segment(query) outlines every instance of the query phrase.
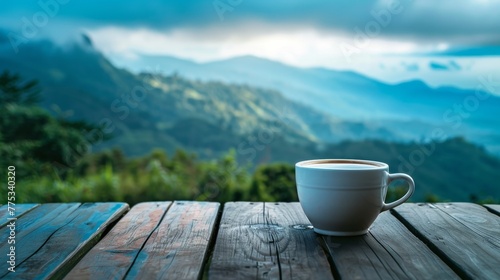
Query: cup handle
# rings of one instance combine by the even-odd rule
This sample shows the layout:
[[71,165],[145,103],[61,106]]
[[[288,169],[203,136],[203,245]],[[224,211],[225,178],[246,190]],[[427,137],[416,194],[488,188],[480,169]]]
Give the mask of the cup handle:
[[381,212],[391,209],[403,203],[409,199],[414,192],[415,188],[414,180],[408,175],[403,173],[396,173],[392,174],[388,174],[387,184],[387,188],[391,182],[397,179],[402,179],[408,182],[409,186],[409,188],[407,192],[404,196],[397,200],[393,202],[386,204],[384,203],[383,208],[382,206]]

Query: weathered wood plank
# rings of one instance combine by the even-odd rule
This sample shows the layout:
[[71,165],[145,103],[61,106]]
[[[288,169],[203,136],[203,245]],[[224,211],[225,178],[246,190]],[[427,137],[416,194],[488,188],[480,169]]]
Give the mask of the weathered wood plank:
[[338,273],[343,279],[461,279],[451,269],[422,242],[392,215],[388,211],[380,214],[367,235],[351,237],[335,237],[327,236],[323,237],[330,251]]
[[215,225],[218,215],[219,203],[203,202],[189,202],[179,201],[173,203],[162,220],[160,224],[152,233],[144,246],[137,256],[126,277],[128,279],[198,279],[203,271],[203,266],[208,254],[209,245],[216,227]]
[[418,203],[420,204],[404,204],[394,209],[394,213],[423,240],[446,262],[462,277],[477,279],[500,279],[500,217],[489,212],[482,206],[469,203],[450,203],[428,204]]
[[309,222],[298,203],[268,203],[236,202],[225,204],[223,214],[213,255],[208,273],[209,279],[329,279],[333,279],[333,275],[325,253],[321,247],[321,237],[313,232]]
[[75,267],[66,275],[65,279],[123,279],[152,232],[156,229],[168,208],[172,202],[148,202],[135,205],[111,230],[97,245],[93,247]]
[[[1,277],[8,279],[34,279],[61,278],[74,264],[82,255],[86,253],[109,224],[116,220],[128,209],[128,205],[121,203],[89,203],[83,204],[71,203],[69,204],[46,204],[38,207],[20,218],[16,227],[19,231],[16,237],[16,249],[17,263],[15,273],[2,273]],[[3,227],[0,231],[0,237],[8,234]],[[0,250],[3,254],[5,249],[3,245]]]
[[8,210],[8,205],[2,205],[0,208],[0,228],[8,224],[8,218],[10,218],[14,217],[18,218],[30,211],[39,206],[39,204],[17,204],[14,206],[15,210],[15,215],[11,216]]
[[[15,247],[16,264],[15,273],[6,274],[7,271],[0,271],[0,278],[9,278],[13,279],[17,277],[21,279],[26,279],[27,277],[23,278],[23,274],[18,273],[18,266],[19,266],[39,249],[50,236],[60,227],[51,223],[51,221],[64,222],[64,219],[57,219],[58,216],[64,217],[75,211],[80,205],[79,203],[70,203],[66,204],[45,204],[38,207],[19,218],[16,222],[15,229],[16,234]],[[0,240],[7,240],[11,230],[6,227],[0,229]],[[10,244],[4,243],[2,242],[0,246],[0,254],[3,256],[10,252]],[[47,225],[44,231],[37,230],[37,228],[44,226],[46,224]]]
[[484,205],[486,207],[492,212],[498,215],[500,215],[500,205],[496,204],[488,204]]

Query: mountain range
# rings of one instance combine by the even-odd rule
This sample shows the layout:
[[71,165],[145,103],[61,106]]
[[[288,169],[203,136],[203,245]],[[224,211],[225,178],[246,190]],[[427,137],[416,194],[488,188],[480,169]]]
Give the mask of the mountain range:
[[[450,87],[431,88],[421,81],[412,81],[396,84],[387,84],[352,72],[315,68],[298,68],[262,58],[247,56],[206,63],[197,63],[187,60],[165,56],[141,56],[127,67],[132,70],[118,68],[99,52],[93,48],[91,39],[83,34],[81,41],[67,44],[63,46],[55,44],[48,40],[28,42],[21,47],[19,54],[14,54],[4,33],[0,46],[0,67],[40,81],[44,89],[44,106],[59,112],[67,112],[71,117],[107,122],[112,121],[114,126],[126,134],[132,126],[158,132],[164,137],[160,131],[174,127],[174,123],[182,119],[194,119],[216,125],[239,135],[253,133],[264,129],[273,123],[280,123],[280,129],[286,129],[289,133],[279,134],[293,141],[303,140],[326,143],[369,138],[393,141],[427,141],[437,138],[461,136],[486,147],[492,154],[500,155],[500,119],[495,117],[500,104],[500,97],[489,93],[500,90],[486,77],[478,77],[478,89],[467,90]],[[129,154],[145,153],[148,147],[142,148],[119,142]],[[140,98],[140,103],[129,99],[134,96]]]
[[[273,137],[277,135],[290,143],[318,143],[339,141],[343,139],[361,139],[368,138],[391,139],[393,133],[382,127],[355,120],[346,120],[330,115],[301,102],[291,100],[275,90],[241,84],[227,84],[220,82],[190,80],[175,74],[166,76],[153,73],[134,74],[126,70],[117,68],[104,56],[93,48],[88,40],[64,46],[59,46],[47,40],[32,42],[23,46],[18,55],[12,55],[4,44],[4,51],[0,53],[0,69],[20,73],[27,79],[37,79],[44,90],[42,105],[63,117],[88,120],[106,126],[106,131],[116,136],[106,146],[116,145],[122,147],[128,155],[140,155],[146,153],[153,147],[161,147],[171,151],[175,147],[191,147],[186,135],[191,130],[196,134],[201,127],[211,127],[219,131],[217,139],[222,143],[233,142],[237,139]],[[173,137],[177,134],[184,135],[181,142]],[[219,145],[227,150],[228,145]],[[189,122],[191,126],[181,126]],[[139,133],[144,137],[135,137]],[[202,154],[206,151],[196,151]]]
[[[431,88],[421,81],[412,81],[396,84],[387,84],[352,72],[315,68],[298,68],[262,58],[247,56],[206,63],[196,63],[192,61],[166,56],[141,56],[125,69],[118,68],[99,52],[93,48],[91,39],[83,34],[81,41],[67,44],[63,46],[55,44],[48,40],[28,42],[21,47],[19,54],[14,55],[7,39],[0,40],[0,67],[21,73],[27,77],[39,80],[45,90],[43,106],[61,112],[68,112],[72,118],[109,122],[127,136],[131,124],[137,128],[142,127],[149,133],[156,130],[164,138],[163,130],[173,126],[176,121],[192,118],[218,126],[239,135],[253,133],[264,129],[273,123],[279,123],[281,129],[286,128],[290,133],[281,134],[293,142],[303,138],[315,142],[336,143],[342,140],[371,138],[393,141],[427,141],[437,138],[461,136],[486,147],[492,154],[500,155],[500,120],[495,117],[500,104],[500,97],[488,93],[498,90],[486,76],[478,79],[478,90],[467,90],[450,87]],[[144,154],[152,143],[138,149],[134,142],[129,144],[114,140],[130,154]],[[148,97],[138,103],[122,99],[147,92]],[[174,140],[165,140],[170,147]],[[89,106],[95,107],[93,111],[88,111]]]
[[355,121],[380,128],[384,128],[390,133],[383,139],[416,140],[426,139],[437,129],[447,136],[465,135],[468,139],[484,146],[491,152],[500,156],[500,120],[495,117],[500,105],[498,82],[491,81],[491,77],[478,77],[477,89],[461,89],[448,86],[433,88],[418,80],[414,80],[396,84],[387,84],[353,72],[345,71],[337,71],[321,68],[299,68],[273,61],[252,56],[239,57],[206,63],[200,63],[168,56],[156,56],[142,55],[131,63],[124,64],[129,70],[140,71],[147,69],[160,69],[165,73],[176,73],[184,77],[204,81],[220,81],[228,83],[243,83],[278,90],[289,99],[309,106],[331,116],[344,120]]
[[[388,162],[394,172],[411,172],[418,184],[415,200],[423,200],[426,194],[437,194],[441,199],[468,200],[470,195],[499,198],[500,194],[496,185],[500,161],[485,150],[460,138],[448,139],[452,135],[463,135],[494,152],[499,142],[498,122],[493,112],[499,105],[499,98],[485,93],[451,88],[431,88],[419,81],[390,85],[350,72],[341,72],[324,69],[302,69],[254,57],[243,57],[217,62],[202,64],[167,57],[155,58],[151,71],[135,73],[117,67],[93,47],[89,38],[62,46],[47,40],[30,42],[22,46],[18,54],[13,54],[7,39],[2,41],[0,32],[0,69],[20,74],[26,80],[37,79],[42,89],[42,106],[61,118],[84,120],[101,125],[112,139],[92,147],[95,151],[117,146],[129,156],[141,156],[156,148],[161,148],[170,153],[179,148],[194,152],[201,158],[212,159],[231,148],[235,149],[240,162],[253,164],[283,161],[291,163],[304,159],[342,157],[373,159]],[[474,97],[488,97],[480,102],[475,110],[464,111],[458,128],[456,119],[452,122],[443,119],[443,112],[453,109],[454,104],[464,104]],[[422,163],[411,163],[417,153],[426,155]],[[430,134],[439,141],[434,142],[421,137]],[[471,181],[478,186],[471,191]],[[168,74],[158,74],[157,68]]]

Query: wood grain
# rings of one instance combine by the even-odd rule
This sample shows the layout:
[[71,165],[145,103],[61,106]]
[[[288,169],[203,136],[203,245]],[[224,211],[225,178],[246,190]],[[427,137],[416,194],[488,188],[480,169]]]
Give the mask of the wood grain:
[[[40,247],[48,240],[55,231],[59,229],[62,225],[67,223],[65,218],[77,209],[81,203],[69,203],[67,204],[44,204],[31,211],[19,218],[16,222],[16,242],[15,246],[16,262],[16,270],[15,274],[11,273],[7,275],[6,271],[0,271],[0,278],[13,279],[17,277],[21,279],[28,279],[22,273],[18,273],[18,267],[31,256],[35,254]],[[0,230],[0,236],[1,240],[6,240],[10,233],[9,229],[5,227]],[[9,250],[10,245],[3,243],[0,246],[0,255],[5,256]],[[45,230],[38,230],[39,227],[45,227]],[[58,215],[63,219],[57,219]],[[53,222],[62,223],[58,225]]]
[[134,263],[126,276],[127,279],[198,279],[202,274],[204,265],[209,251],[208,247],[216,227],[215,223],[218,217],[219,203],[201,202],[185,202],[179,201],[173,203],[165,215],[160,224],[152,233],[144,246],[137,256]]
[[320,237],[313,232],[309,222],[298,203],[268,203],[234,202],[225,204],[217,239],[208,273],[209,279],[325,279],[332,279],[333,277],[326,255],[320,245]]
[[30,211],[39,206],[39,204],[17,204],[14,206],[15,210],[15,216],[11,216],[8,211],[8,206],[3,204],[0,208],[0,228],[8,224],[8,218],[10,218],[14,217],[18,218]]
[[487,211],[483,206],[469,203],[452,203],[420,204],[405,204],[395,208],[394,213],[423,240],[446,262],[463,278],[478,279],[500,279],[500,217]]
[[[334,278],[353,279],[490,279],[500,279],[500,205],[478,205],[466,203],[417,204],[407,203],[380,215],[366,236],[335,238],[315,234],[298,203],[266,203],[234,202],[225,204],[221,220],[217,227],[219,203],[193,202],[154,202],[138,204],[109,231],[101,241],[97,243],[101,234],[129,208],[124,203],[81,203],[30,205],[16,205],[16,273],[7,273],[6,269],[0,272],[1,279],[36,279],[61,278],[70,270],[67,279],[201,279],[205,265],[209,279],[330,279]],[[4,224],[0,229],[0,239],[6,241],[11,231]],[[3,241],[0,245],[0,256],[9,253],[9,244]],[[3,205],[0,209],[0,217],[6,219],[6,211]],[[207,255],[215,242],[215,247],[210,261]]]
[[[2,273],[1,277],[8,279],[36,279],[61,278],[75,263],[82,255],[86,253],[109,224],[116,220],[128,209],[128,205],[121,203],[89,203],[83,204],[72,203],[68,204],[48,204],[42,205],[18,219],[17,226],[18,231],[16,245],[17,264],[15,273]],[[0,237],[8,234],[3,227],[0,231]],[[2,255],[7,248],[2,244],[0,251]]]
[[325,241],[331,253],[331,257],[340,276],[345,279],[461,279],[422,242],[416,237],[388,211],[380,214],[366,235],[351,237],[338,237],[324,236]]
[[135,205],[111,230],[98,244],[88,252],[85,256],[70,272],[64,279],[123,279],[135,260],[137,256],[151,234],[158,226],[165,213],[170,206],[172,202],[149,202]]

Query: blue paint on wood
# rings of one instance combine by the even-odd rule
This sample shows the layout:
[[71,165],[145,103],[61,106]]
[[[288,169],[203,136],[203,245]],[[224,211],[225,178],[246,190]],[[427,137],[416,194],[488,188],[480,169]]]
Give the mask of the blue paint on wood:
[[14,216],[10,215],[8,207],[8,205],[4,205],[0,207],[0,228],[8,224],[8,218],[14,218],[12,217],[18,218],[23,215],[40,205],[38,204],[17,204],[15,205],[14,206]]
[[[20,277],[31,279],[43,279],[51,277],[68,268],[68,264],[75,261],[82,254],[91,248],[86,248],[95,237],[104,231],[107,225],[118,218],[128,209],[128,205],[124,203],[92,203],[84,204],[74,203],[72,204],[47,204],[39,207],[18,219],[19,233],[16,254],[17,258],[16,273],[8,273],[0,270],[0,277],[16,279]],[[0,239],[9,234],[4,227],[0,232]],[[0,254],[4,254],[8,248],[3,243],[0,248]]]

